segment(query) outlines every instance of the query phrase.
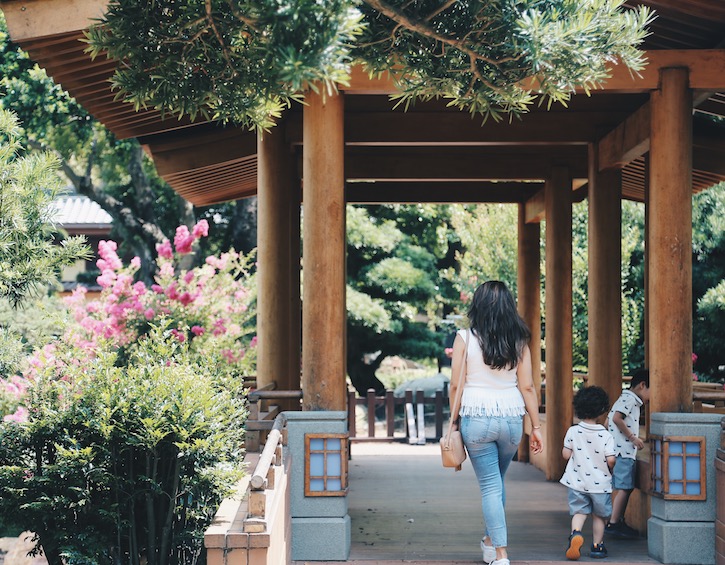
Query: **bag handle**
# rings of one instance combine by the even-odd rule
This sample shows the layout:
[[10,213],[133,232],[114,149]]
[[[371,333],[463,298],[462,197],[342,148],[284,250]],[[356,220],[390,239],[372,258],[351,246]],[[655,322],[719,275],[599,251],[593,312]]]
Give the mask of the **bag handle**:
[[464,351],[461,360],[460,372],[458,381],[459,381],[451,412],[451,418],[446,435],[446,442],[449,443],[454,421],[453,414],[459,415],[461,398],[466,378],[466,366],[468,347],[468,338],[470,330],[466,330],[464,341]]

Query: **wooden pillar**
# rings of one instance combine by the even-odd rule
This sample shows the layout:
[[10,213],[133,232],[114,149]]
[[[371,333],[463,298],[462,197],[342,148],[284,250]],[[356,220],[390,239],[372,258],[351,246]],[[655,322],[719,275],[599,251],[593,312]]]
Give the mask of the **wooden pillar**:
[[618,168],[599,172],[597,155],[599,150],[595,144],[590,146],[589,157],[588,202],[588,351],[588,384],[602,387],[607,392],[612,404],[621,395],[622,386],[621,293],[621,217],[622,174]]
[[324,95],[308,91],[303,112],[303,260],[302,366],[303,410],[346,410],[345,324],[345,232],[343,98],[342,94]]
[[[644,367],[649,369],[649,305],[650,301],[649,294],[649,251],[650,247],[649,230],[650,223],[649,219],[650,207],[649,200],[650,188],[650,160],[649,153],[644,156],[644,257],[644,309],[643,313],[644,343]],[[649,420],[646,425],[649,426]]]
[[553,167],[545,186],[546,247],[545,260],[545,290],[546,396],[546,475],[548,480],[558,480],[564,472],[565,462],[561,456],[561,449],[566,431],[573,424],[572,319],[572,180],[568,168]]
[[650,412],[692,412],[692,191],[692,94],[688,86],[688,69],[670,68],[660,70],[660,89],[651,93],[651,119],[649,221],[648,285],[649,293],[649,363],[651,386]]
[[[518,255],[517,290],[518,310],[531,332],[531,340],[530,344],[533,380],[540,402],[541,372],[541,319],[540,296],[540,226],[538,222],[526,223],[526,217],[525,204],[520,203],[518,210]],[[528,441],[525,437],[519,449],[519,461],[528,461]]]
[[302,337],[301,266],[301,217],[300,213],[301,197],[301,185],[300,178],[295,173],[293,188],[290,195],[290,215],[289,222],[290,228],[289,232],[290,240],[290,275],[289,279],[290,289],[289,293],[290,323],[288,330],[289,335],[288,370],[298,391],[301,387],[301,357]]
[[299,374],[290,373],[290,333],[286,330],[293,325],[292,304],[290,289],[293,277],[291,259],[291,197],[294,190],[294,163],[289,147],[285,141],[285,126],[281,123],[269,132],[260,133],[257,152],[258,172],[258,299],[257,326],[258,337],[257,354],[257,386],[261,387],[275,381],[279,390],[290,390],[299,388]]

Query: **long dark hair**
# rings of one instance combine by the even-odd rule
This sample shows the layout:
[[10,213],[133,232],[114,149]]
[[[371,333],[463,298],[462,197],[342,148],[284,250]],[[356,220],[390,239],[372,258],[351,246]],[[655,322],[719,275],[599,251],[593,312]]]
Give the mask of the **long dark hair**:
[[487,365],[495,369],[511,369],[517,365],[522,356],[524,347],[529,341],[532,334],[518,313],[513,296],[504,283],[500,281],[487,281],[479,286],[475,291],[468,315],[470,326],[481,347],[484,361]]

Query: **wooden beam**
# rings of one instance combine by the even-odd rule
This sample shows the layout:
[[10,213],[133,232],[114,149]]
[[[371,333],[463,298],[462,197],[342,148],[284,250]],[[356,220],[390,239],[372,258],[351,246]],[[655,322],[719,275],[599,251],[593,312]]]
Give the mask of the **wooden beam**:
[[61,34],[85,29],[92,24],[94,19],[100,18],[105,14],[108,0],[53,0],[52,2],[40,0],[17,0],[0,2],[0,6],[6,19],[11,38],[15,42],[21,42],[28,39]]
[[450,181],[531,180],[543,180],[548,177],[553,165],[566,165],[576,178],[586,178],[587,160],[585,147],[572,147],[564,154],[548,152],[532,152],[470,151],[414,151],[410,149],[404,151],[382,150],[375,151],[347,152],[345,160],[346,181]]
[[[646,52],[648,63],[645,69],[640,72],[639,77],[622,64],[610,66],[611,77],[593,93],[604,91],[624,93],[644,92],[657,89],[659,84],[659,71],[663,68],[683,67],[689,69],[690,79],[689,88],[713,91],[725,90],[725,49],[693,49],[691,50],[650,50]],[[388,76],[371,81],[361,69],[353,69],[350,85],[342,88],[351,93],[392,94],[397,92],[392,79]],[[523,85],[535,89],[535,78]]]
[[361,204],[406,203],[486,203],[494,202],[507,203],[523,202],[532,194],[542,187],[542,183],[490,182],[373,182],[346,183],[346,202]]
[[152,136],[141,139],[142,143],[147,146],[155,162],[158,173],[162,176],[223,163],[250,156],[255,155],[257,151],[256,133],[234,128],[214,128],[200,127],[198,133],[188,129],[181,133]]
[[545,191],[543,188],[535,194],[524,203],[525,209],[524,217],[526,223],[538,223],[544,220],[545,214]]
[[650,105],[647,103],[631,115],[612,131],[601,139],[598,144],[598,155],[599,171],[615,168],[622,168],[635,159],[641,156],[649,150],[650,124]]
[[613,92],[641,92],[645,90],[656,90],[660,84],[660,70],[667,68],[689,68],[689,88],[716,91],[725,89],[725,49],[694,49],[692,50],[651,50],[646,52],[648,63],[645,69],[641,72],[639,77],[631,76],[629,69],[620,64],[612,69],[613,75],[603,86],[602,90]]
[[722,177],[725,176],[725,155],[720,151],[706,147],[694,147],[692,153],[692,169],[699,171],[705,171]]
[[[345,118],[345,141],[347,146],[416,146],[439,145],[472,146],[501,145],[545,145],[553,143],[563,145],[585,145],[600,136],[602,131],[607,131],[615,127],[627,115],[621,111],[563,111],[533,112],[511,122],[507,121],[496,122],[492,120],[483,123],[481,118],[457,111],[426,112],[391,110],[386,112],[347,112]],[[288,142],[295,144],[302,144],[302,120],[298,112],[290,116]]]
[[389,94],[397,92],[392,76],[388,72],[373,76],[364,70],[361,65],[355,65],[351,68],[349,84],[343,84],[339,85],[339,89],[349,94]]

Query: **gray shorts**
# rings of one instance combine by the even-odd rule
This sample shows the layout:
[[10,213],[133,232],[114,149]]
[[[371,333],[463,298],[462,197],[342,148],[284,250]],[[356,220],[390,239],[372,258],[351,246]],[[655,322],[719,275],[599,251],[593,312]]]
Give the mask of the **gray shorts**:
[[587,515],[592,514],[604,519],[608,519],[611,515],[612,511],[612,498],[611,493],[591,493],[583,492],[568,488],[568,502],[570,515],[573,516],[579,514]]
[[619,490],[630,490],[634,488],[635,482],[635,478],[636,460],[634,459],[617,456],[612,475],[613,479],[612,484],[613,488]]

